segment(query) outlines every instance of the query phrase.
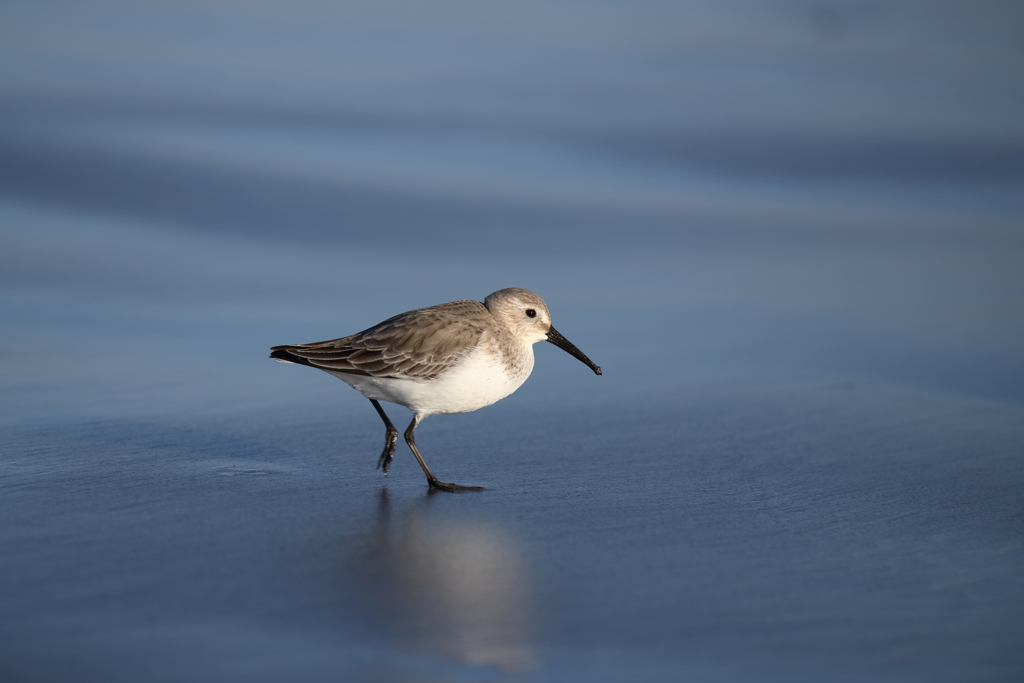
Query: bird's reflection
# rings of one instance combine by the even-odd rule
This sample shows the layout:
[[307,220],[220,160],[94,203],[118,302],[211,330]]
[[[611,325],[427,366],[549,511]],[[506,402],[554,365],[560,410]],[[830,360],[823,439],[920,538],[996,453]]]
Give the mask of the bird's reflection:
[[513,670],[529,668],[535,662],[530,640],[531,618],[529,581],[521,549],[511,535],[492,523],[443,517],[432,512],[428,496],[394,513],[387,489],[382,489],[372,535],[362,567],[378,609],[377,616],[388,634],[398,637],[403,645],[466,664],[487,665]]

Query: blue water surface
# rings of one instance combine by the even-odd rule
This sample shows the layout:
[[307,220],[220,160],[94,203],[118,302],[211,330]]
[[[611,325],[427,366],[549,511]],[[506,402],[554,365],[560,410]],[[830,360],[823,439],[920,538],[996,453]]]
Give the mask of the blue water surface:
[[[793,2],[344,3],[110,2],[6,3],[0,10],[0,540],[0,678],[6,681],[1019,681],[1024,673],[1024,315],[1024,98],[1017,84],[1024,59],[1024,16],[1009,4]],[[475,494],[431,494],[404,444],[387,479],[375,468],[384,430],[368,401],[329,375],[267,359],[269,346],[342,337],[404,310],[486,294],[513,285],[544,296],[559,330],[605,369],[601,378],[551,344],[537,345],[535,373],[515,395],[473,414],[431,417],[416,431],[421,451],[442,479],[486,488]],[[411,417],[403,407],[386,406],[399,426]]]

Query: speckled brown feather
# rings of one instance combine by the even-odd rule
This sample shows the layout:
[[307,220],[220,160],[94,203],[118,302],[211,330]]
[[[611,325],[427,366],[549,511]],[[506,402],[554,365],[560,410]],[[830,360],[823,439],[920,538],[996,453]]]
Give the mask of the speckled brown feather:
[[275,346],[271,349],[276,357],[329,371],[381,377],[432,380],[442,373],[478,344],[486,327],[494,323],[493,316],[481,302],[463,300],[406,312],[392,317],[366,330],[344,338],[307,344]]

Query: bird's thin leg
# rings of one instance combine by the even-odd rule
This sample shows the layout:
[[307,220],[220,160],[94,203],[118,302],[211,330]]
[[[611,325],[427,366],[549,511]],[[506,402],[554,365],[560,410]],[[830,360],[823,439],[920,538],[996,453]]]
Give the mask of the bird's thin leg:
[[423,417],[421,414],[417,413],[414,417],[404,434],[405,439],[424,472],[427,478],[429,487],[451,492],[477,490],[482,490],[482,487],[470,486],[463,486],[439,481],[432,472],[421,455],[415,443],[414,436],[414,430]]
[[370,401],[386,425],[386,433],[384,449],[378,461],[377,468],[382,469],[385,476],[387,475],[393,458],[397,443],[398,431],[391,422],[377,400],[371,398]]

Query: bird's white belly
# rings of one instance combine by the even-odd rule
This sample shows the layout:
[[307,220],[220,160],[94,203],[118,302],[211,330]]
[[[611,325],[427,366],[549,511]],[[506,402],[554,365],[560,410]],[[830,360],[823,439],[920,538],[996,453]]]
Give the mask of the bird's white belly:
[[338,372],[333,373],[368,398],[403,405],[422,415],[470,412],[492,404],[511,394],[525,382],[532,370],[533,360],[532,345],[528,345],[516,368],[510,369],[499,355],[491,353],[484,347],[478,347],[460,362],[432,380],[375,377]]

